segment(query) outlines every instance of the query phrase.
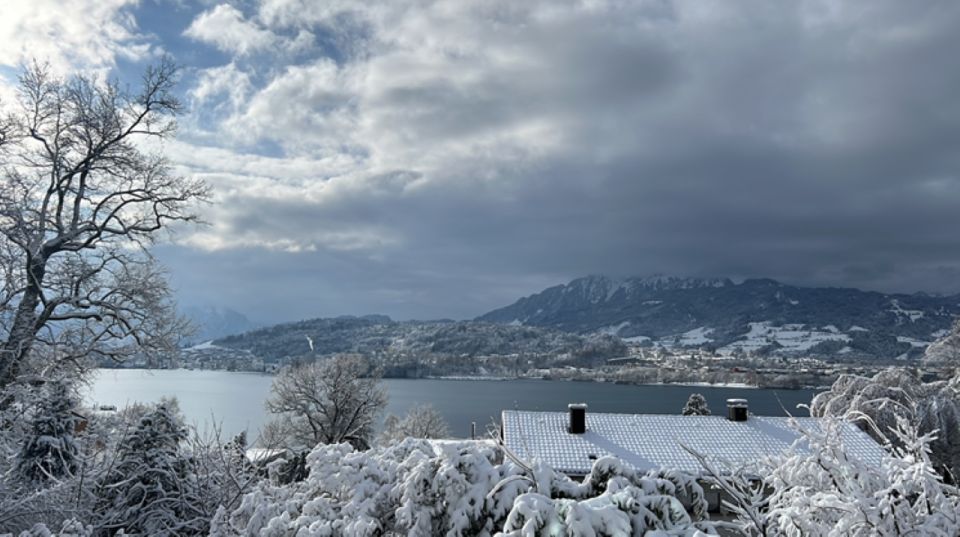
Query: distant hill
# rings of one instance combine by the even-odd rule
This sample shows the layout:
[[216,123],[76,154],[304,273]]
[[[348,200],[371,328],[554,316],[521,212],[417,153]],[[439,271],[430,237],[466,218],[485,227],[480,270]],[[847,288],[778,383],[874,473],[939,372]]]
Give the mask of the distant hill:
[[187,317],[197,328],[197,332],[188,339],[187,345],[213,340],[228,335],[241,333],[257,328],[256,324],[252,322],[243,314],[234,310],[227,308],[208,306],[190,306],[182,308],[181,313]]
[[604,358],[622,355],[627,350],[619,338],[603,335],[587,336],[538,327],[505,325],[471,321],[394,321],[384,315],[359,317],[320,318],[276,325],[218,339],[213,343],[220,347],[247,351],[267,360],[276,361],[303,356],[355,352],[371,355],[383,355],[417,357],[431,354],[464,357],[522,354],[569,354],[574,357],[592,357]]
[[888,294],[848,288],[810,288],[787,285],[770,279],[748,279],[739,284],[725,278],[701,279],[663,276],[614,279],[602,276],[589,276],[550,288],[478,317],[477,321],[550,328],[578,334],[610,334],[627,340],[671,347],[706,347],[726,353],[797,354],[893,359],[919,357],[931,342],[947,333],[960,310],[960,296],[933,296],[925,294]]

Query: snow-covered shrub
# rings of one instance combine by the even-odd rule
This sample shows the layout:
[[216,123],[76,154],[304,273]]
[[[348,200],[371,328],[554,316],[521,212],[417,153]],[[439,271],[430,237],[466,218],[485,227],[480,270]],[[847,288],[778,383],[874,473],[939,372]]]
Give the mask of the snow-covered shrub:
[[960,367],[960,319],[954,325],[949,333],[944,336],[927,347],[922,360],[925,366],[942,367],[956,368]]
[[638,472],[615,457],[604,457],[596,460],[590,472],[580,483],[540,463],[535,464],[532,470],[534,486],[532,491],[519,497],[513,507],[503,529],[505,536],[538,535],[545,531],[564,531],[558,535],[642,535],[646,532],[660,530],[669,531],[676,535],[693,535],[700,531],[710,531],[714,528],[707,520],[707,504],[702,488],[693,477],[679,472],[667,471]]
[[682,415],[686,416],[691,415],[711,415],[711,411],[703,395],[698,393],[694,393],[689,396],[688,400],[682,410]]
[[210,520],[203,512],[204,497],[194,469],[194,461],[181,449],[181,444],[187,437],[187,431],[179,420],[164,406],[159,406],[140,419],[135,428],[121,440],[115,454],[116,460],[110,462],[109,468],[98,480],[96,490],[98,501],[96,526],[100,532],[111,534],[121,530],[127,533],[141,533],[147,535],[199,535],[205,533]]
[[929,458],[931,435],[921,435],[905,418],[900,418],[891,433],[897,437],[897,447],[878,464],[848,457],[843,447],[842,422],[836,418],[826,418],[818,428],[804,429],[794,424],[803,436],[794,447],[805,446],[805,449],[794,449],[782,456],[761,460],[751,473],[762,478],[759,483],[750,483],[743,474],[720,472],[704,459],[703,463],[730,499],[730,508],[739,515],[738,528],[743,534],[787,537],[822,536],[843,536],[960,535],[960,495],[955,487],[944,484]]
[[19,534],[19,537],[90,537],[94,534],[92,529],[75,519],[68,519],[63,522],[59,531],[51,531],[47,525],[43,523],[39,523],[35,525],[29,530],[24,531]]
[[678,535],[694,535],[699,527],[710,529],[702,490],[694,480],[670,472],[640,474],[613,458],[599,459],[591,473],[581,484],[539,463],[529,470],[511,462],[499,463],[499,448],[489,444],[467,442],[437,445],[423,440],[407,439],[392,447],[360,452],[345,444],[319,446],[306,458],[310,473],[305,481],[284,485],[263,482],[245,496],[237,510],[219,513],[212,526],[211,536],[275,537],[301,535],[359,537],[387,535],[424,536],[491,536],[503,530],[506,535],[527,535],[522,528],[545,528],[543,520],[563,520],[568,536],[593,535],[620,535],[619,530],[626,528],[629,535],[642,535],[644,531],[663,530]]
[[855,422],[875,439],[882,443],[891,442],[893,446],[904,447],[898,436],[891,433],[897,426],[900,418],[904,418],[917,427],[921,434],[937,432],[929,444],[933,464],[952,481],[960,475],[960,375],[946,381],[923,383],[914,372],[901,368],[890,368],[879,373],[872,378],[850,375],[842,375],[828,391],[817,394],[811,405],[811,415],[816,416],[829,416],[840,417],[852,414],[863,416]]
[[59,528],[64,521],[75,517],[83,521],[89,509],[92,442],[86,433],[77,435],[75,428],[80,418],[72,413],[74,402],[74,392],[68,382],[46,380],[40,383],[38,377],[33,377],[34,382],[17,383],[0,390],[0,398],[9,404],[0,407],[0,530],[16,533],[36,527]]
[[494,498],[487,496],[503,479],[515,474],[514,466],[497,464],[497,451],[493,446],[450,445],[438,449],[425,440],[408,439],[392,447],[358,452],[346,444],[320,445],[306,457],[310,475],[304,481],[283,485],[262,482],[245,496],[239,508],[230,513],[222,513],[213,524],[213,535],[279,536],[296,534],[300,531],[319,536],[427,535],[491,535],[497,523],[506,517],[513,498],[520,493],[520,485],[505,485]]
[[80,464],[80,452],[75,436],[75,431],[82,418],[75,413],[76,399],[70,386],[64,382],[53,382],[44,387],[45,395],[38,405],[38,409],[31,421],[31,432],[19,453],[17,461],[17,471],[27,479],[33,481],[43,481],[74,475]]

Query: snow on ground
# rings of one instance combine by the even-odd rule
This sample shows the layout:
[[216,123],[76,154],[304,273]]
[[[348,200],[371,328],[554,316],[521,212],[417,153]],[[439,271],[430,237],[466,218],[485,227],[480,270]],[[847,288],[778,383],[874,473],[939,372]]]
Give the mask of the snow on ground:
[[934,340],[942,338],[950,334],[950,330],[948,329],[942,329],[934,332],[930,334],[930,337],[934,339]]
[[783,353],[800,352],[805,351],[825,341],[840,341],[847,342],[851,340],[848,335],[829,331],[805,329],[805,325],[799,324],[786,324],[782,326],[773,326],[770,321],[749,323],[750,329],[742,340],[734,342],[720,349],[725,354],[734,352],[739,349],[745,352],[754,352],[775,342],[783,347],[776,352]]
[[839,329],[834,325],[831,325],[833,324],[822,327],[822,329],[828,332],[835,333],[839,333]]
[[619,334],[621,330],[631,325],[631,321],[624,321],[617,325],[611,325],[599,328],[596,331],[597,334],[606,335],[610,335],[615,336]]
[[719,383],[699,382],[683,382],[679,383],[650,383],[645,385],[665,385],[674,386],[697,387],[718,387],[729,388],[752,389],[757,389],[758,386],[746,383],[736,382],[723,382]]
[[919,310],[907,310],[902,307],[897,299],[893,299],[890,303],[892,308],[888,310],[899,317],[906,317],[912,322],[924,317],[924,312]]
[[511,326],[522,326],[523,324],[523,322],[516,318],[509,323],[507,323]]
[[218,348],[222,348],[213,344],[213,340],[210,340],[191,347],[185,350],[200,350]]
[[647,336],[631,336],[633,337],[622,338],[621,337],[622,341],[630,343],[642,343],[651,340],[651,338]]
[[691,346],[698,346],[714,341],[707,336],[712,333],[715,329],[706,327],[699,327],[692,330],[674,336],[670,336],[660,339],[659,343],[665,347],[671,347],[678,346],[682,347]]
[[868,332],[871,330],[855,325],[853,325],[846,331],[851,332]]
[[931,343],[928,341],[924,341],[904,336],[897,336],[897,341],[903,343],[909,343],[911,346],[923,348],[927,347]]

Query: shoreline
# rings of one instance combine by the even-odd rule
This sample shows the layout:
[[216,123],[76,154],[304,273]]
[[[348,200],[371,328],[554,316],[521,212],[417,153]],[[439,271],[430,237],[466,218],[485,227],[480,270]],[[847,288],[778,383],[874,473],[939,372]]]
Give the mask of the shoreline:
[[[400,377],[382,377],[383,379],[398,380],[424,380],[498,382],[529,380],[571,382],[587,382],[599,384],[605,383],[635,386],[665,386],[713,388],[786,390],[791,391],[809,389],[822,390],[825,386],[771,387],[766,387],[740,382],[732,382],[714,383],[699,381],[633,383],[606,379],[578,378],[549,378],[542,376],[490,376],[468,375],[432,375],[418,378]],[[103,371],[119,370],[144,371],[152,372],[157,371],[227,372],[232,373],[274,376],[275,372],[237,370],[233,371],[222,369],[170,368],[146,368],[140,367],[123,368],[97,367],[96,370]]]

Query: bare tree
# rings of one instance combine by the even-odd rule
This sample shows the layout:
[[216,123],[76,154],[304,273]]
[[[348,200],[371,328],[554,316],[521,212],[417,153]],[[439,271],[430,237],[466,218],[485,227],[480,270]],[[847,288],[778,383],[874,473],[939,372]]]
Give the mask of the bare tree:
[[269,411],[280,415],[271,428],[280,433],[292,448],[311,448],[318,444],[332,444],[346,442],[361,450],[370,446],[376,418],[387,405],[387,395],[380,383],[379,374],[371,369],[362,357],[342,355],[319,362],[286,368],[277,375],[272,386],[272,395],[266,404]]
[[169,350],[183,324],[175,315],[164,273],[146,250],[172,222],[197,220],[192,203],[209,198],[208,188],[202,181],[176,176],[163,156],[146,148],[151,139],[165,139],[175,131],[174,118],[182,106],[172,93],[177,69],[167,60],[145,71],[139,92],[129,92],[116,82],[99,82],[83,75],[61,80],[40,64],[27,68],[20,78],[18,105],[0,124],[0,258],[3,263],[0,308],[0,388],[13,382],[33,349],[48,343],[57,349],[53,357],[59,364],[86,357],[124,358],[135,352],[160,352]]
[[385,419],[383,430],[378,438],[378,445],[387,446],[407,438],[434,439],[448,437],[450,433],[449,426],[441,414],[429,403],[412,407],[403,418],[391,414]]

